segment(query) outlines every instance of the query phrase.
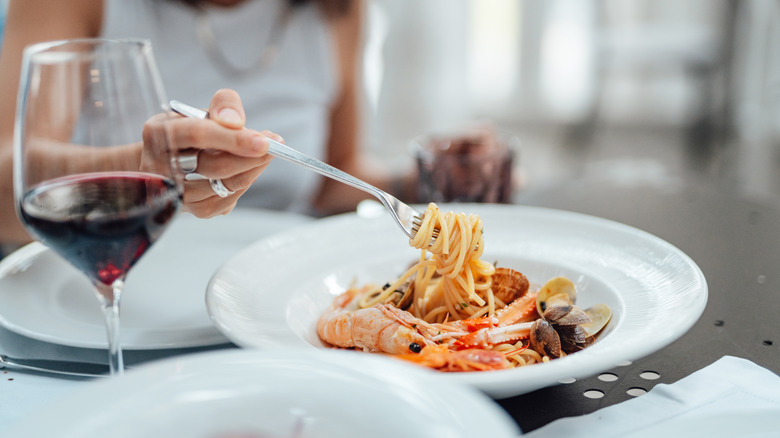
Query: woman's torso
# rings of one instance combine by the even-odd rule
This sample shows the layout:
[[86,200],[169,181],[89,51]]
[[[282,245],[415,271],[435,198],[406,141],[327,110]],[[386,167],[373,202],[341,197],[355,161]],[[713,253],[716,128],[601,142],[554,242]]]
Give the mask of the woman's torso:
[[[336,93],[335,66],[327,24],[316,6],[312,4],[291,9],[287,20],[283,20],[288,7],[287,0],[248,0],[232,8],[204,7],[205,12],[221,53],[237,68],[248,68],[242,74],[231,74],[220,69],[198,37],[198,11],[175,0],[105,0],[105,15],[102,36],[110,38],[132,37],[149,39],[169,98],[206,108],[214,92],[221,88],[232,88],[240,94],[246,111],[248,127],[259,130],[268,129],[283,136],[287,144],[311,156],[322,159],[328,134],[329,112]],[[317,175],[298,166],[276,159],[263,173],[253,187],[242,196],[238,205],[305,212],[310,212],[310,199],[320,179]],[[256,61],[269,53],[269,47],[277,52],[272,62],[265,66],[256,66]],[[286,22],[274,32],[274,23],[281,20]]]

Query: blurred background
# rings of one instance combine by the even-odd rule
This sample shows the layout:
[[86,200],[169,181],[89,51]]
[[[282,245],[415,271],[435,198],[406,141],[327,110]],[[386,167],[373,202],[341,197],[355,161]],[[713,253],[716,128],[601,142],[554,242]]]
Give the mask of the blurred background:
[[772,0],[430,0],[371,0],[365,77],[367,86],[367,136],[370,144],[398,166],[408,165],[407,143],[412,136],[474,120],[489,120],[521,137],[520,166],[524,191],[583,177],[610,179],[618,183],[664,185],[681,178],[703,178],[757,195],[780,196],[780,27],[780,3]]
[[[369,0],[366,41],[366,141],[387,163],[400,168],[413,165],[407,144],[416,135],[485,119],[519,136],[522,142],[518,164],[524,192],[585,176],[609,179],[625,184],[665,184],[680,178],[701,177],[755,194],[780,196],[780,65],[780,2],[769,0]],[[7,0],[0,0],[0,33],[3,13]]]

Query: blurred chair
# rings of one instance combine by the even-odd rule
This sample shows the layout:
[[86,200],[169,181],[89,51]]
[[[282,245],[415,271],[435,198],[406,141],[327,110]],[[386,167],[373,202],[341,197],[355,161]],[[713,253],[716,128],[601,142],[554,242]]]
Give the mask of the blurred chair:
[[[583,142],[590,141],[597,127],[603,120],[603,112],[611,90],[610,83],[621,75],[641,78],[640,84],[647,85],[650,81],[671,74],[682,74],[690,88],[693,102],[683,121],[688,143],[693,148],[708,149],[716,138],[727,134],[729,107],[728,90],[734,33],[736,1],[708,2],[704,8],[718,8],[711,21],[694,23],[689,20],[666,20],[660,12],[661,19],[645,18],[654,14],[647,9],[683,7],[689,2],[650,2],[643,4],[645,13],[640,23],[624,26],[614,26],[610,21],[609,1],[601,0],[599,4],[599,16],[596,58],[595,93],[589,114],[580,123],[573,127],[572,135]],[[642,102],[635,102],[636,105],[647,105]]]

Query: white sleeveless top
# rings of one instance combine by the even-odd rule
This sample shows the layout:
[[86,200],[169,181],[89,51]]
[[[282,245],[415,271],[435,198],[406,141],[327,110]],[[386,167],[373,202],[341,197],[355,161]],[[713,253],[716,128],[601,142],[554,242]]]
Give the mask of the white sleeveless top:
[[[328,132],[329,112],[337,92],[336,72],[333,45],[325,19],[317,6],[312,4],[294,8],[291,16],[276,38],[278,55],[270,66],[257,68],[236,76],[225,73],[215,66],[196,35],[196,10],[174,0],[105,0],[105,13],[102,36],[109,38],[149,38],[169,98],[183,101],[199,107],[207,107],[213,94],[220,88],[232,88],[240,94],[247,116],[247,127],[258,130],[270,130],[281,135],[288,145],[318,159],[323,159]],[[260,58],[271,36],[274,21],[283,16],[288,0],[247,0],[232,8],[206,7],[216,40],[223,54],[236,66],[251,66]],[[310,213],[312,197],[320,178],[316,173],[276,158],[260,176],[254,186],[242,196],[238,205]]]

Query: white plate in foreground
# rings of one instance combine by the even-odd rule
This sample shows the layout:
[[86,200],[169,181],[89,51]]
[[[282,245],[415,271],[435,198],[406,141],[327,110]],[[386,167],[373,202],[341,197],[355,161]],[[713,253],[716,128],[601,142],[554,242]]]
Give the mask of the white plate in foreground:
[[[272,212],[255,212],[236,210],[229,215],[205,220],[181,214],[129,273],[121,303],[121,340],[123,349],[154,349],[192,347],[220,344],[229,341],[214,326],[205,310],[204,295],[209,279],[223,262],[253,241],[272,233],[309,220],[302,216]],[[22,248],[0,261],[0,325],[12,331],[35,339],[68,346],[92,348],[107,348],[107,337],[102,315],[92,287],[86,276],[39,242]]]
[[291,351],[223,350],[177,357],[136,368],[119,377],[93,382],[59,402],[49,405],[28,421],[22,420],[9,436],[22,437],[178,437],[203,438],[254,437],[258,438],[289,437],[323,438],[328,437],[478,437],[507,438],[519,436],[520,431],[505,411],[484,395],[470,388],[453,385],[442,379],[431,378],[431,372],[397,362],[349,351]]
[[[466,204],[439,206],[444,210],[479,213],[484,223],[486,248],[482,259],[522,271],[531,282],[540,285],[555,276],[566,276],[574,282],[578,291],[577,303],[584,308],[597,303],[606,303],[613,309],[613,319],[594,345],[582,351],[548,363],[508,370],[445,375],[450,381],[472,385],[495,397],[513,396],[555,384],[561,379],[586,377],[611,368],[621,362],[646,356],[669,344],[687,331],[703,312],[707,298],[707,284],[699,268],[688,256],[672,245],[650,234],[622,224],[590,216],[555,210],[517,206]],[[218,328],[236,344],[247,347],[275,348],[296,346],[324,348],[315,331],[315,321],[335,296],[354,284],[385,283],[396,278],[420,255],[386,214],[371,219],[352,214],[317,221],[257,242],[234,256],[216,272],[209,284],[206,295],[207,308]]]

